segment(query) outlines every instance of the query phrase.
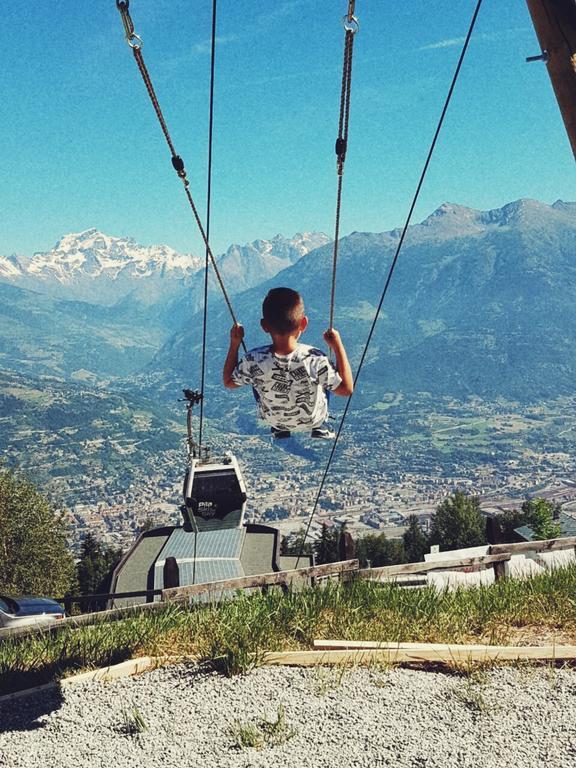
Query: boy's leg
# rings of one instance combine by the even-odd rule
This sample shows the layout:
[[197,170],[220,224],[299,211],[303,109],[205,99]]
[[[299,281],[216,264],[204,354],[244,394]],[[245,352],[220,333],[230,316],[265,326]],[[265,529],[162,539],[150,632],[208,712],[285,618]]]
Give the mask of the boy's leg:
[[[284,430],[271,426],[270,429],[272,436],[276,439],[283,439],[288,438],[292,435],[289,430]],[[260,402],[260,397],[255,387],[252,387],[252,392],[255,400],[258,405]]]
[[336,437],[336,433],[327,427],[316,427],[311,430],[310,437],[317,439],[332,439]]
[[272,435],[274,439],[285,439],[291,437],[291,432],[288,430],[283,430],[272,426],[270,429]]
[[[335,432],[327,426],[325,420],[312,428],[310,437],[317,439],[331,439],[335,437]],[[327,410],[329,411],[330,400],[332,394],[330,390],[324,390],[327,402]],[[327,413],[327,419],[330,418],[329,413]]]

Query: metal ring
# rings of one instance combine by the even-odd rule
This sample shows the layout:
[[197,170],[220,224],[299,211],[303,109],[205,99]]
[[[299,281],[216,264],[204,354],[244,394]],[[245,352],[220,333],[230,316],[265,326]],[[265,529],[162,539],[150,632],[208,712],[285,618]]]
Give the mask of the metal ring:
[[141,37],[136,33],[132,33],[130,36],[126,35],[126,40],[129,46],[134,49],[141,49],[143,45],[143,41]]
[[345,15],[342,21],[344,28],[347,32],[349,31],[355,34],[358,32],[360,27],[358,18],[356,16],[348,17],[348,15]]

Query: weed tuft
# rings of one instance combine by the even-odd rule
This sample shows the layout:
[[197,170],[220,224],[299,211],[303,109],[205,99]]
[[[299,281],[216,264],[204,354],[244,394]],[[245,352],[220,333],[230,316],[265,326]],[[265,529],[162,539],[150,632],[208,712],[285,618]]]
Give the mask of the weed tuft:
[[233,740],[234,746],[238,749],[254,748],[258,750],[268,746],[279,746],[295,736],[296,730],[287,724],[284,705],[280,705],[275,719],[271,721],[265,718],[255,722],[235,720],[229,727],[229,734]]
[[346,665],[337,665],[332,667],[320,666],[315,667],[311,681],[313,691],[316,695],[321,697],[325,696],[330,692],[337,690],[342,684],[345,675],[347,671]]
[[142,735],[149,728],[141,712],[136,706],[133,706],[128,709],[122,709],[122,722],[117,731],[127,736],[134,737]]

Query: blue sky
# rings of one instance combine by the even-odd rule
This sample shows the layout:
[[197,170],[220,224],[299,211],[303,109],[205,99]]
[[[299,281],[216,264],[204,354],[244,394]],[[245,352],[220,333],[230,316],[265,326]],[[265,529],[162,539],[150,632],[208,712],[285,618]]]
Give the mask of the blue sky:
[[[3,118],[0,125],[0,254],[46,251],[64,234],[95,226],[108,234],[133,237],[144,244],[166,243],[182,251],[203,252],[180,184],[171,167],[168,151],[127,45],[114,1],[5,0],[1,27]],[[212,232],[213,251],[220,253],[231,243],[308,230],[333,231],[336,176],[333,147],[337,126],[343,34],[340,22],[347,0],[219,0]],[[576,174],[572,155],[544,65],[524,63],[525,56],[540,53],[524,0],[485,0],[477,27],[414,220],[422,219],[445,200],[479,208],[496,207],[520,197],[575,200]],[[384,230],[402,225],[474,6],[474,0],[407,0],[403,2],[356,0],[361,29],[356,40],[349,149],[346,167],[341,233]],[[193,194],[202,212],[205,206],[209,58],[211,0],[131,0],[130,8],[137,31],[145,41],[143,51],[177,149],[185,160]]]

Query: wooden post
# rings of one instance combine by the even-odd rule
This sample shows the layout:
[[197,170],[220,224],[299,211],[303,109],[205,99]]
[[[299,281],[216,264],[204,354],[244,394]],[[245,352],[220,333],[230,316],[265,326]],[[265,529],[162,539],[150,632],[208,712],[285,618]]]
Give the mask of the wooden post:
[[493,566],[495,581],[500,581],[505,579],[506,577],[506,561],[494,561]]
[[167,557],[164,564],[163,573],[163,577],[164,589],[180,587],[179,571],[179,567],[175,557]]
[[576,3],[572,0],[526,0],[532,20],[540,45],[556,97],[566,128],[573,153],[576,159]]
[[356,551],[355,543],[350,533],[345,530],[340,537],[338,546],[339,550],[339,561],[345,561],[354,559],[356,555]]
[[63,601],[64,605],[65,614],[69,617],[72,613],[72,595],[68,592],[64,597]]

